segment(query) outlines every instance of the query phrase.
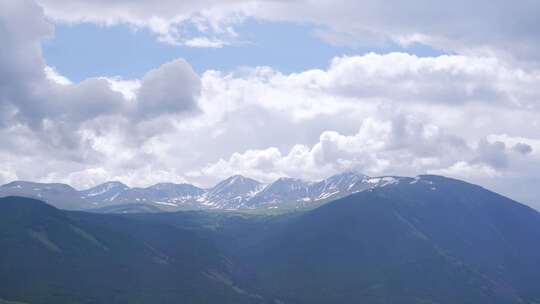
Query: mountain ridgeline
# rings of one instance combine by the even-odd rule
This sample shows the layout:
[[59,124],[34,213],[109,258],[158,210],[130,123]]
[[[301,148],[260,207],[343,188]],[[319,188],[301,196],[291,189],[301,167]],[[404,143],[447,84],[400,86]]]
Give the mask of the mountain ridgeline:
[[247,209],[291,209],[309,207],[315,207],[325,202],[357,192],[399,181],[398,177],[380,177],[374,178],[352,172],[345,172],[317,182],[308,182],[300,179],[290,178],[280,178],[271,184],[264,184],[255,180],[238,175],[229,178],[208,189],[203,189],[190,184],[159,183],[145,188],[131,188],[120,182],[108,182],[86,190],[78,191],[70,186],[62,184],[44,184],[20,181],[11,182],[0,187],[0,197],[17,195],[39,199],[61,209],[72,210],[83,210],[94,209],[98,211],[115,213],[138,212],[152,212],[209,209],[224,209],[228,210]]
[[[303,303],[504,304],[540,303],[540,213],[524,205],[475,185],[439,176],[421,176],[414,178],[381,178],[362,191],[354,192],[310,210],[276,214],[192,211],[128,214],[106,214],[59,210],[33,198],[9,197],[0,199],[0,287],[0,299],[31,304],[52,303]],[[256,192],[266,201],[275,199],[283,183]],[[293,186],[298,197],[307,195],[300,181]],[[332,193],[335,188],[318,185],[317,193]],[[248,181],[236,184],[243,191],[256,185]],[[249,199],[242,204],[258,203]],[[226,196],[217,190],[213,195]],[[201,194],[210,197],[209,190]]]

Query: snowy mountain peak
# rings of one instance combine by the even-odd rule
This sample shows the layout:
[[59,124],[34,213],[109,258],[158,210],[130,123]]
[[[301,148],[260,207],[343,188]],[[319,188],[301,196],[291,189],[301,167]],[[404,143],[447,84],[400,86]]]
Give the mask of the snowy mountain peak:
[[109,181],[89,189],[81,191],[81,197],[89,201],[95,205],[99,205],[104,203],[113,201],[119,194],[129,189],[127,185],[117,181]]
[[378,187],[384,187],[389,185],[398,184],[402,178],[390,176],[384,176],[382,177],[371,177],[365,180],[369,184],[370,184],[374,185]]
[[123,206],[134,204],[149,206],[155,209],[167,211],[202,209],[287,208],[296,208],[314,206],[359,192],[389,187],[422,187],[433,192],[438,189],[444,178],[431,175],[421,175],[413,178],[389,176],[371,177],[352,171],[346,171],[317,182],[313,182],[291,177],[282,177],[269,184],[264,184],[253,179],[239,175],[232,176],[220,182],[210,189],[203,189],[190,184],[160,183],[144,188],[131,188],[120,182],[115,181],[107,182],[86,190],[78,191],[65,184],[48,184],[18,181],[9,183],[0,187],[0,196],[14,195],[32,197],[44,200],[60,208],[73,209],[107,208],[113,206]]
[[202,189],[193,185],[185,183],[178,184],[174,183],[158,183],[156,184],[151,186],[145,189],[161,191],[165,191],[184,192],[198,192],[202,190]]
[[232,176],[225,180],[228,181],[230,183],[234,183],[243,182],[248,179],[247,178],[241,175],[236,175]]
[[303,179],[287,177],[282,177],[271,183],[269,187],[273,187],[285,185],[292,187],[303,187],[307,186],[312,183],[311,182],[303,180]]
[[364,180],[370,177],[367,176],[362,174],[360,174],[353,172],[346,172],[338,174],[337,174],[330,177],[322,181],[326,184],[330,186],[337,187],[345,187],[350,186],[356,183]]
[[253,207],[263,205],[275,205],[284,202],[304,202],[311,201],[310,192],[310,185],[313,183],[296,178],[282,177],[267,186],[249,201],[249,205]]
[[260,184],[260,182],[256,180],[242,176],[243,175],[234,175],[224,180],[216,185],[215,187],[219,187],[230,186],[241,184]]
[[224,180],[216,185],[197,200],[205,206],[209,206],[214,208],[235,209],[245,207],[246,202],[259,192],[265,185],[256,180],[239,175],[234,175]]
[[94,187],[81,191],[83,195],[90,196],[94,196],[106,193],[106,192],[118,190],[124,190],[129,188],[128,186],[118,181],[108,181],[110,182],[106,182]]
[[211,195],[223,194],[228,195],[242,195],[248,192],[258,189],[263,184],[255,180],[239,175],[234,175],[224,180],[216,185],[212,188],[210,190]]

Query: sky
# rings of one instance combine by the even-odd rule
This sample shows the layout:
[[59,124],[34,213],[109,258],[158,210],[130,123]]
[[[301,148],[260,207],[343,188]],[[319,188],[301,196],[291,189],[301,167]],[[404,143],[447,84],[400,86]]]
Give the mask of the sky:
[[476,183],[534,207],[540,207],[540,28],[540,2],[536,1],[379,1],[311,0],[283,1],[210,0],[186,1],[163,0],[156,6],[154,1],[56,0],[0,0],[0,137],[0,183],[18,180],[67,183],[81,189],[114,179],[132,186],[146,186],[159,182],[187,182],[207,187],[231,175],[240,174],[266,182],[285,176],[317,180],[349,169],[373,176],[439,174]]

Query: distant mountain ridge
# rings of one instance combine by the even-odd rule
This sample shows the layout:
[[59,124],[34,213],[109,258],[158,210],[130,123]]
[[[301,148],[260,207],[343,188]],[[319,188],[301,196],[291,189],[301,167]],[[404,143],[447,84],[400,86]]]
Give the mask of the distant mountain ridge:
[[115,181],[107,182],[85,190],[79,191],[68,185],[62,184],[47,184],[19,181],[13,182],[0,186],[0,197],[15,195],[41,199],[58,208],[72,210],[102,209],[107,212],[138,212],[137,210],[175,211],[182,210],[213,209],[233,210],[244,209],[275,209],[286,208],[290,209],[314,206],[358,192],[414,179],[409,177],[371,177],[355,172],[349,171],[334,175],[321,181],[313,182],[295,178],[283,177],[269,184],[265,184],[253,179],[238,175],[232,176],[220,182],[211,188],[205,189],[189,184],[159,183],[145,188],[135,187],[131,188],[121,182]]
[[4,185],[0,186],[0,197],[13,196],[21,196],[33,198],[45,201],[54,206],[61,209],[73,210],[82,209],[88,209],[92,206],[82,197],[81,192],[68,185],[59,183],[40,183],[21,181],[15,181]]
[[107,182],[86,190],[80,191],[83,198],[91,202],[91,203],[95,202],[97,204],[108,201],[112,201],[118,197],[121,193],[129,189],[128,186],[120,182],[114,181],[110,181],[112,182]]

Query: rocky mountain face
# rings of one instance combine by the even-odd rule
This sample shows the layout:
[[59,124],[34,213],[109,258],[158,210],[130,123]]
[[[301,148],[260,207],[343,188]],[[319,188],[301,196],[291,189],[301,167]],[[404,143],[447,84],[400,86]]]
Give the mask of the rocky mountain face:
[[230,177],[211,188],[205,189],[189,184],[159,183],[146,188],[130,187],[119,182],[108,182],[86,190],[78,191],[67,185],[59,184],[45,184],[25,182],[13,182],[0,187],[0,197],[15,195],[41,199],[58,208],[72,210],[96,209],[105,212],[149,212],[208,209],[222,209],[226,210],[249,209],[292,209],[310,207],[314,207],[329,201],[369,189],[383,187],[409,179],[404,177],[370,177],[354,172],[345,172],[317,182],[312,182],[294,178],[283,177],[269,184],[264,184],[256,180],[238,175]]
[[101,205],[105,204],[114,200],[123,192],[129,189],[128,186],[120,182],[113,181],[111,182],[107,182],[97,186],[80,192],[82,198],[93,204],[97,205]]
[[219,183],[201,196],[198,200],[200,202],[205,206],[215,208],[232,209],[243,208],[247,207],[247,202],[249,201],[263,189],[264,189],[265,185],[255,180],[238,175],[229,178]]
[[116,205],[136,203],[153,204],[158,207],[167,208],[174,208],[183,205],[187,207],[196,202],[196,199],[200,197],[205,191],[202,189],[192,185],[188,184],[160,183],[146,188],[129,188],[119,193],[108,205]]

